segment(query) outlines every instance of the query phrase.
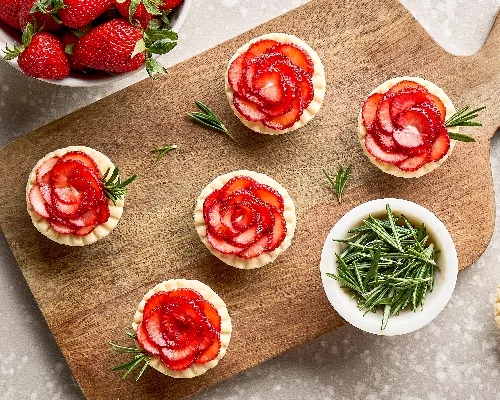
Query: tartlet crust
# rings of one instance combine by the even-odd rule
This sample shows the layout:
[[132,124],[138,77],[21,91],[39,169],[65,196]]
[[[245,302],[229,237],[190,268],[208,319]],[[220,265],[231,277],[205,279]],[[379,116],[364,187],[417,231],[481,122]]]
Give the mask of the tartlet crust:
[[[326,80],[324,67],[316,51],[309,46],[306,42],[293,35],[282,33],[270,33],[253,39],[239,48],[230,60],[226,71],[225,80],[225,87],[228,100],[233,111],[242,123],[250,129],[259,133],[273,135],[278,135],[297,130],[305,125],[313,119],[319,111],[323,103],[326,91]],[[229,68],[233,61],[248,50],[251,44],[264,39],[270,39],[275,41],[295,44],[305,50],[311,58],[314,65],[314,73],[312,80],[314,91],[314,99],[304,111],[300,119],[292,127],[282,130],[275,130],[264,126],[261,122],[249,121],[235,109],[233,101],[234,93],[229,83],[228,74]]]
[[[370,160],[373,164],[383,171],[396,177],[409,178],[417,178],[431,172],[443,164],[451,154],[455,146],[455,141],[450,139],[450,148],[445,156],[440,161],[432,162],[426,164],[416,171],[411,172],[401,170],[395,165],[383,162],[379,160],[368,152],[365,145],[365,139],[367,131],[363,124],[362,115],[361,110],[358,117],[358,138],[364,153]],[[413,81],[423,86],[432,94],[438,97],[443,103],[446,109],[446,119],[453,115],[456,111],[452,102],[443,90],[433,83],[422,78],[418,77],[405,76],[393,78],[383,83],[374,89],[368,96],[374,93],[385,93],[391,88],[398,83],[405,80]],[[451,132],[458,133],[458,127],[447,129]]]
[[[296,229],[296,219],[295,206],[286,189],[273,179],[264,174],[246,170],[240,170],[219,176],[207,185],[202,191],[197,200],[194,216],[195,228],[201,240],[211,253],[227,264],[240,269],[256,269],[274,261],[276,258],[290,246]],[[206,198],[215,190],[221,189],[228,181],[237,176],[247,176],[253,178],[258,182],[269,186],[275,189],[282,196],[284,203],[284,210],[283,214],[286,224],[286,237],[278,248],[270,252],[265,252],[256,258],[246,259],[233,255],[224,254],[214,249],[208,241],[206,235],[207,227],[203,215],[203,204]]]
[[227,351],[231,337],[232,329],[232,323],[225,303],[208,285],[196,280],[172,279],[160,283],[147,292],[139,304],[133,319],[132,326],[134,332],[137,331],[138,324],[142,323],[144,306],[149,298],[156,293],[161,291],[168,292],[176,289],[185,288],[191,289],[199,293],[204,299],[212,304],[217,310],[221,318],[221,328],[220,335],[221,347],[217,358],[205,364],[197,364],[195,363],[188,368],[182,371],[175,371],[168,368],[164,365],[159,356],[152,357],[149,365],[160,372],[174,378],[192,378],[203,374],[210,369],[215,367],[225,355]]
[[107,222],[99,225],[90,233],[84,236],[80,236],[72,234],[60,234],[53,229],[47,219],[37,214],[30,205],[29,198],[29,193],[31,189],[36,183],[36,171],[45,161],[55,156],[61,157],[68,152],[79,151],[88,155],[94,160],[98,167],[102,176],[108,168],[114,169],[114,165],[108,157],[93,148],[82,146],[70,146],[65,148],[59,149],[45,155],[35,166],[31,172],[26,187],[26,192],[27,210],[36,229],[48,238],[60,244],[71,246],[82,246],[94,243],[108,235],[117,225],[123,213],[124,201],[120,200],[114,205],[111,200],[108,202],[110,214],[110,216]]

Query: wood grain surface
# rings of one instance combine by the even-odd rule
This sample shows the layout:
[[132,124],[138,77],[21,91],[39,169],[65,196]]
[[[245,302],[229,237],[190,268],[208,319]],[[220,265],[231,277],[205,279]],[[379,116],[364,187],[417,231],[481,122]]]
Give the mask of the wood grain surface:
[[[320,253],[325,237],[335,222],[349,209],[367,200],[390,196],[412,200],[432,210],[449,228],[458,250],[461,269],[471,264],[484,251],[492,235],[495,209],[489,154],[490,139],[500,124],[500,24],[496,24],[484,48],[474,57],[457,58],[439,48],[396,0],[316,0],[174,67],[166,77],[158,81],[145,80],[14,141],[0,151],[0,225],[57,342],[88,399],[180,399],[344,324],[329,304],[321,286],[319,270]],[[125,359],[109,351],[107,340],[121,341],[143,294],[160,281],[172,278],[199,279],[212,287],[225,300],[233,320],[234,332],[228,353],[217,368],[194,380],[173,380],[150,369],[137,384],[131,379],[125,382],[109,369]],[[485,105],[489,108],[480,116],[485,126],[471,131],[479,140],[473,144],[458,144],[451,158],[437,171],[417,180],[402,180],[382,173],[364,156],[356,138],[357,114],[366,94],[384,80],[399,75],[418,75],[437,83],[458,105]],[[231,112],[224,91],[224,74],[227,61],[238,47],[255,36],[274,31],[293,33],[307,41],[320,54],[326,69],[328,89],[323,109],[308,126],[288,135],[276,137],[262,136],[247,130]],[[49,241],[35,230],[26,211],[24,187],[33,165],[49,151],[70,145],[89,145],[108,155],[124,174],[139,174],[126,199],[125,212],[117,229],[102,241],[83,248],[69,248]],[[197,236],[192,219],[195,200],[202,188],[218,175],[237,169],[250,169],[270,175],[285,186],[296,203],[298,222],[294,244],[272,264],[255,271],[239,271],[211,256]],[[184,117],[198,99],[214,108],[237,139],[237,144],[220,134],[202,129]],[[338,206],[320,168],[335,170],[339,164],[354,164],[354,174],[342,205]],[[180,147],[156,165],[150,148],[175,143]]]

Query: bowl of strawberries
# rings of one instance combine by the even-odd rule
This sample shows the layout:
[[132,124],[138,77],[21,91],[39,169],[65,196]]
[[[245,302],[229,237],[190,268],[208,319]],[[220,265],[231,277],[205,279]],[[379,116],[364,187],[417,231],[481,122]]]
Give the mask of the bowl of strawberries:
[[177,44],[178,34],[189,12],[191,0],[1,0],[0,5],[0,56],[10,64],[27,75],[38,79],[63,86],[84,87],[110,83],[131,75],[144,68],[152,78],[167,71],[156,58],[172,50]]

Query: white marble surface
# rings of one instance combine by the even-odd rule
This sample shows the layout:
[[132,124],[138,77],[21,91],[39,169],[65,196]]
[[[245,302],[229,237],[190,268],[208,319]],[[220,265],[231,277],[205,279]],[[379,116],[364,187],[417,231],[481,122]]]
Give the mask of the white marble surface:
[[[461,274],[451,303],[436,320],[427,327],[413,334],[392,338],[375,337],[348,326],[328,334],[235,377],[197,396],[199,400],[330,399],[500,399],[500,331],[494,325],[492,306],[494,289],[500,279],[500,134],[493,141],[491,156],[497,195],[497,226],[493,239],[484,255],[472,266]],[[82,395],[57,347],[2,235],[0,239],[0,372],[0,400],[48,399],[83,399]],[[141,74],[113,85],[88,89],[72,89],[53,86],[27,78],[0,61],[0,145],[4,145],[14,138],[144,78]],[[181,34],[181,44],[168,58],[167,64],[176,63],[301,4],[307,0],[197,0]],[[500,0],[402,0],[403,4],[416,16],[428,32],[447,50],[460,55],[472,54],[478,50],[485,39],[500,5]],[[226,17],[223,25],[217,18],[222,9]]]

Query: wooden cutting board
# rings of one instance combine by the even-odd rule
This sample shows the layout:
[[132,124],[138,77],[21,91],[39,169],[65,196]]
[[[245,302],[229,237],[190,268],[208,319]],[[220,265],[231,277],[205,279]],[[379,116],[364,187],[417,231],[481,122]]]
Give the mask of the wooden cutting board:
[[[170,69],[169,75],[158,81],[145,80],[12,142],[0,151],[0,224],[31,289],[80,386],[89,399],[181,399],[345,323],[333,310],[322,291],[319,270],[320,251],[328,231],[346,211],[367,200],[389,196],[413,200],[432,210],[448,227],[457,247],[461,269],[469,265],[485,250],[493,232],[495,208],[489,157],[490,139],[500,124],[500,26],[498,22],[484,48],[474,57],[456,58],[437,46],[418,24],[396,0],[317,0],[267,23]],[[214,288],[227,303],[233,321],[234,333],[228,353],[217,368],[194,380],[174,380],[151,370],[136,384],[133,379],[123,382],[110,368],[125,359],[109,351],[107,340],[122,341],[140,299],[146,291],[160,281],[172,278],[199,279]],[[479,138],[475,144],[458,144],[451,158],[438,170],[418,180],[398,179],[380,172],[364,156],[355,136],[358,110],[367,93],[384,80],[397,75],[419,75],[440,85],[458,105],[488,105],[481,117],[484,127],[467,131]],[[255,36],[277,30],[298,35],[315,48],[325,64],[328,90],[324,106],[312,123],[297,132],[279,137],[260,136],[246,129],[231,112],[226,100],[223,81],[227,61],[238,47]],[[24,187],[33,165],[49,151],[70,145],[89,145],[106,154],[127,174],[139,174],[127,197],[125,212],[117,229],[103,241],[83,248],[70,248],[52,243],[35,230],[26,211]],[[195,233],[192,218],[195,200],[202,188],[217,175],[244,168],[267,173],[286,186],[295,202],[299,221],[293,245],[271,265],[255,271],[240,271],[225,265],[208,252]],[[237,139],[237,144],[220,134],[206,130],[190,122],[185,116],[199,98],[219,113]],[[354,174],[342,205],[338,206],[320,169],[335,170],[339,164],[353,164]],[[150,148],[175,142],[180,148],[156,165]]]

